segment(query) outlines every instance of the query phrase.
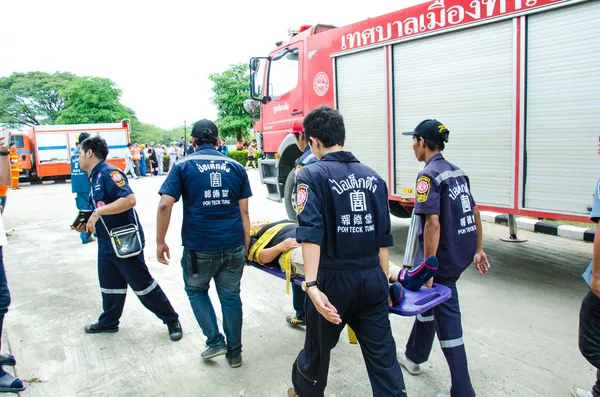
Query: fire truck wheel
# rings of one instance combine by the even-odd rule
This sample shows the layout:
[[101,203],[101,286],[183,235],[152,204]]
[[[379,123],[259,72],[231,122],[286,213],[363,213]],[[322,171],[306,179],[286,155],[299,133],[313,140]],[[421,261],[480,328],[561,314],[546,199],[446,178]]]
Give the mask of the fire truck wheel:
[[389,202],[390,212],[391,214],[396,217],[403,218],[410,218],[411,216],[411,212],[410,212],[397,202],[395,201],[391,201]]
[[294,179],[295,173],[293,168],[288,175],[284,187],[284,201],[287,214],[289,219],[297,223],[296,208],[296,200],[294,188]]

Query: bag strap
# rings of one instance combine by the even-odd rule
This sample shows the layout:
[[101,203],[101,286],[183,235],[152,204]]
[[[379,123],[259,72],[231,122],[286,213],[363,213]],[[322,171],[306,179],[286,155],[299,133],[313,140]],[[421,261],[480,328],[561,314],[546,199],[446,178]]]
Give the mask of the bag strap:
[[[139,230],[139,225],[137,213],[135,210],[136,209],[132,207],[131,210],[133,210],[136,226]],[[100,215],[100,219],[102,222],[109,236],[110,236],[110,231],[107,226],[103,218],[104,217]],[[94,199],[93,198],[93,191],[94,190],[90,189],[90,196],[94,204],[94,208],[98,207]]]

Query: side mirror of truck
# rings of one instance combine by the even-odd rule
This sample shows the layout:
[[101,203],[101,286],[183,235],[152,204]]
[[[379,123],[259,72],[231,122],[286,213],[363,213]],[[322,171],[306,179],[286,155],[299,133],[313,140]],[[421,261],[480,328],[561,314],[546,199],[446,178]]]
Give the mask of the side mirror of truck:
[[250,75],[250,95],[252,99],[263,102],[265,98],[262,95],[263,86],[265,78],[265,74],[266,66],[268,58],[264,57],[252,57],[249,63]]

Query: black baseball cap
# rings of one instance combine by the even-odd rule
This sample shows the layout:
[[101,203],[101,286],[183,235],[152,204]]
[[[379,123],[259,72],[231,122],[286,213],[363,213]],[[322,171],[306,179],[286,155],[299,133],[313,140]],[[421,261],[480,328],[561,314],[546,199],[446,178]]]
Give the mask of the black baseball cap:
[[426,119],[421,122],[415,127],[414,131],[407,132],[403,132],[402,135],[418,136],[430,141],[442,143],[443,142],[447,142],[448,140],[449,131],[444,124],[435,119]]
[[200,133],[208,132],[215,137],[218,137],[218,129],[214,122],[206,119],[202,119],[194,123],[191,134],[192,137],[200,137]]

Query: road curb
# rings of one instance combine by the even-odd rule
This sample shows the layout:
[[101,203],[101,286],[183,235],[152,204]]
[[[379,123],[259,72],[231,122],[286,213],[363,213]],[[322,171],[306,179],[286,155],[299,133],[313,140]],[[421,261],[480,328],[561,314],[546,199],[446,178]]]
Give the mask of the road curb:
[[[516,219],[518,228],[535,232],[557,236],[559,236],[582,241],[593,242],[595,234],[595,229],[578,227],[569,225],[559,225],[529,218],[517,217]],[[482,221],[499,224],[508,225],[508,215],[489,211],[482,211],[481,214]]]

